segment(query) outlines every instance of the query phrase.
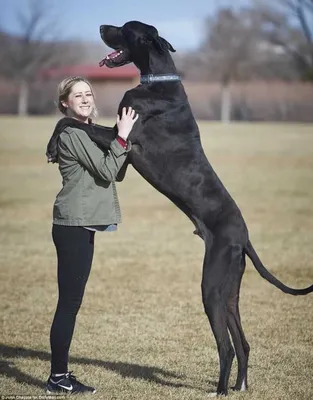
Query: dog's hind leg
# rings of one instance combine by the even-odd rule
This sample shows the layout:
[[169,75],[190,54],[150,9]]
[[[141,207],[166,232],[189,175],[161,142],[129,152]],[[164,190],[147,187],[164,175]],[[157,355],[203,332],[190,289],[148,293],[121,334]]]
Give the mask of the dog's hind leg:
[[229,297],[232,283],[232,277],[231,270],[233,266],[233,261],[238,251],[236,246],[228,244],[219,244],[215,239],[212,247],[206,251],[203,273],[202,284],[202,297],[205,311],[208,317],[216,342],[219,356],[220,366],[220,372],[219,381],[216,395],[227,395],[228,391],[228,384],[232,363],[235,353],[233,348],[231,342],[227,327],[228,320],[227,301]]
[[239,391],[245,391],[248,387],[247,377],[248,361],[250,347],[246,339],[242,328],[239,310],[239,295],[241,282],[245,267],[245,256],[243,253],[238,261],[240,265],[237,276],[234,275],[233,284],[227,303],[228,318],[227,321],[228,328],[231,334],[236,353],[238,364],[238,371],[236,383],[233,389]]

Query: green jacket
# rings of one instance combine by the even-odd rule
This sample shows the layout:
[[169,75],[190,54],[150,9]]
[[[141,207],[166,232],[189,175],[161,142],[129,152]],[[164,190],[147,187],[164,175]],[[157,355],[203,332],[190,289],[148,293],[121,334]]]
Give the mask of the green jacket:
[[121,215],[115,183],[114,181],[123,179],[123,176],[118,180],[118,174],[126,159],[128,153],[131,147],[129,142],[126,150],[120,145],[116,139],[112,143],[110,149],[107,154],[102,152],[86,133],[80,129],[67,127],[60,135],[58,151],[59,149],[59,168],[63,181],[63,188],[58,194],[55,201],[53,211],[53,223],[58,225],[77,226],[100,225],[106,225],[115,224],[121,222]]

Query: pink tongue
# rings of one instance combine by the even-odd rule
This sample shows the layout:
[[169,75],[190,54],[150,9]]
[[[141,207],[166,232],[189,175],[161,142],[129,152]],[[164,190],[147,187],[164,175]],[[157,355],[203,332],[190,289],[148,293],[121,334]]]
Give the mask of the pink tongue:
[[115,55],[119,53],[119,51],[116,51],[111,53],[99,62],[99,66],[102,67],[104,64],[105,66],[105,60],[106,58],[110,58]]
[[100,68],[101,67],[105,65],[105,59],[102,59],[99,63]]
[[115,55],[119,53],[119,51],[116,51],[111,53],[107,56],[110,58]]

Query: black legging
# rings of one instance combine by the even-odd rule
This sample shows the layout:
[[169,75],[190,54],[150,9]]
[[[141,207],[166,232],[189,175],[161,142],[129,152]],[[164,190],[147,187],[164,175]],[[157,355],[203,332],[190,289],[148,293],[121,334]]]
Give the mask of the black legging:
[[94,248],[94,236],[95,232],[90,231],[82,227],[70,226],[53,225],[52,232],[53,240],[57,251],[58,265],[58,280],[59,298],[50,333],[51,357],[51,373],[63,373],[68,372],[68,354],[74,330],[76,317],[82,302],[86,283],[88,279],[92,263]]

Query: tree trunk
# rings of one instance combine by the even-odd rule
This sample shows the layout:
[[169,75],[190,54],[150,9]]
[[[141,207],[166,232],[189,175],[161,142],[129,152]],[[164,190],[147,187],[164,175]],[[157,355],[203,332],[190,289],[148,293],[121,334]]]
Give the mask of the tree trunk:
[[26,116],[28,113],[28,101],[29,87],[28,83],[25,79],[21,79],[19,84],[18,101],[18,115],[21,116]]
[[222,85],[221,104],[221,121],[224,123],[229,123],[231,119],[231,99],[230,82],[223,82]]

